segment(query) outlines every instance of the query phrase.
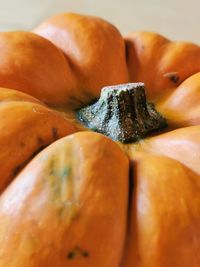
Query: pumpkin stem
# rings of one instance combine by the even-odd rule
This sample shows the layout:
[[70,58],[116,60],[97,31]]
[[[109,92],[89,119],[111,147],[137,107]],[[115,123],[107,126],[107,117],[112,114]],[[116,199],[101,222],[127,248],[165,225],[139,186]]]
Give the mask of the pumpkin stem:
[[77,115],[79,119],[84,125],[93,130],[108,136],[114,140],[126,143],[134,142],[142,138],[152,132],[160,130],[166,127],[167,125],[166,119],[161,116],[156,110],[153,104],[147,102],[145,92],[145,85],[142,83],[128,83],[120,85],[104,87],[101,92],[100,97],[98,101],[77,111]]

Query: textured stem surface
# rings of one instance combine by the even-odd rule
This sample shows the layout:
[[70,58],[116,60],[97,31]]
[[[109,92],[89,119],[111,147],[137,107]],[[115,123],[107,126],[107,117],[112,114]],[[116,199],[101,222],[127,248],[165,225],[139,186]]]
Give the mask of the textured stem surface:
[[166,127],[167,125],[166,119],[161,116],[156,110],[153,104],[147,102],[145,94],[145,85],[142,83],[129,83],[120,85],[104,87],[101,92],[101,95],[98,101],[92,104],[78,110],[77,115],[80,121],[89,128],[97,132],[107,135],[114,140],[126,143],[134,142],[142,138],[152,132],[160,130]]

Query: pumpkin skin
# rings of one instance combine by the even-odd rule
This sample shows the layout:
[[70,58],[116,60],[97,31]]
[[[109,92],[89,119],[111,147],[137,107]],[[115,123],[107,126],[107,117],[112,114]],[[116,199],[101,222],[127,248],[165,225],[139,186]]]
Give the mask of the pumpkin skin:
[[70,90],[75,87],[75,81],[70,69],[66,63],[63,54],[49,41],[31,32],[22,32],[19,31],[15,32],[0,32],[0,86],[15,89],[29,94],[52,106],[67,105],[71,100],[71,95]]
[[[129,164],[128,159],[121,149],[111,140],[99,134],[88,132],[81,132],[59,140],[44,150],[19,174],[11,185],[0,198],[0,266],[31,266],[62,267],[67,266],[71,267],[75,266],[79,267],[86,266],[92,267],[96,265],[104,267],[108,266],[112,267],[119,266],[121,258],[126,229],[126,212],[128,196],[128,182]],[[96,157],[91,157],[91,149],[95,153]],[[105,154],[108,159],[105,161]]]
[[200,90],[200,71],[187,79],[178,86],[169,96],[165,101],[161,102],[157,105],[159,110],[164,116],[168,118],[168,121],[171,127],[176,128],[188,126],[193,125],[200,125],[200,112],[199,108]]
[[125,39],[127,50],[127,62],[131,81],[139,82],[141,81],[145,83],[147,88],[146,92],[149,99],[153,101],[158,101],[158,98],[162,98],[165,97],[175,89],[186,79],[192,75],[200,71],[200,50],[199,46],[191,43],[183,42],[175,42],[171,41],[159,34],[148,32],[133,32],[126,36]]
[[77,128],[60,113],[47,107],[38,100],[30,96],[18,91],[5,88],[0,88],[0,112],[1,116],[0,125],[0,161],[4,163],[1,166],[1,170],[0,191],[4,190],[7,185],[14,179],[16,175],[38,152],[51,143],[60,138],[77,131]]
[[[127,145],[117,144],[124,150],[124,154],[117,148],[115,143],[98,134],[88,132],[76,134],[59,141],[37,155],[19,174],[4,192],[0,200],[0,233],[3,237],[0,241],[0,263],[1,267],[12,266],[61,266],[84,267],[88,266],[107,267],[173,267],[199,267],[200,235],[199,231],[200,213],[199,162],[200,156],[199,96],[200,64],[199,60],[200,50],[199,46],[188,43],[175,43],[155,33],[132,33],[123,40],[115,28],[100,19],[73,14],[66,14],[52,18],[33,31],[52,41],[64,53],[67,67],[75,78],[75,89],[71,90],[74,102],[65,99],[67,113],[59,115],[77,130],[86,130],[76,119],[73,107],[85,105],[99,95],[102,85],[141,81],[146,83],[148,98],[155,103],[158,110],[167,118],[169,126],[165,133],[146,138],[137,143]],[[82,203],[88,200],[88,209],[84,206],[79,210],[83,216],[75,218],[69,227],[67,223],[75,207],[64,213],[66,224],[59,223],[55,214],[63,204],[58,197],[58,207],[53,206],[50,200],[49,187],[42,184],[41,171],[48,179],[50,171],[50,161],[40,161],[54,153],[54,147],[59,160],[55,170],[63,170],[59,158],[65,158],[62,144],[66,143],[77,153],[79,161],[78,169],[85,184],[76,187],[75,192]],[[76,241],[91,251],[91,257],[81,257],[85,251],[76,248],[74,261],[67,262],[66,251],[72,248]],[[105,193],[101,200],[102,206],[111,213],[101,213],[102,217],[98,220],[99,206],[94,197],[97,190]],[[130,160],[130,175],[129,194],[127,190],[127,177],[128,165],[125,153]],[[75,138],[79,147],[84,141],[86,153],[77,149]],[[66,154],[66,163],[76,159],[72,152],[70,156]],[[26,182],[34,183],[25,194]],[[60,184],[60,180],[53,176],[51,181]],[[30,241],[30,231],[37,242]],[[97,252],[96,246],[107,244]],[[99,177],[103,177],[104,185],[99,184]],[[115,177],[117,184],[111,182],[110,177]],[[103,142],[109,143],[102,152]],[[16,193],[17,189],[22,190],[24,195]],[[78,232],[84,232],[82,237],[77,236]],[[92,180],[91,193],[88,182]],[[57,109],[65,110],[61,104]],[[124,233],[126,229],[126,237],[124,246]],[[44,222],[39,231],[40,221]],[[70,190],[70,186],[66,186],[66,191]],[[107,173],[109,165],[111,174]],[[37,243],[38,236],[42,242]],[[15,257],[18,246],[20,250]],[[90,240],[86,234],[92,235]],[[127,225],[124,224],[128,217]],[[130,201],[127,203],[127,195]],[[107,236],[103,235],[106,230]]]
[[98,18],[71,13],[66,14],[61,14],[51,18],[40,25],[34,30],[34,32],[46,38],[52,42],[63,51],[67,61],[67,63],[76,78],[77,86],[74,96],[78,102],[76,106],[84,105],[99,97],[102,87],[109,85],[129,82],[129,78],[125,55],[125,46],[123,38],[117,29],[112,25],[102,19]]
[[132,162],[134,185],[131,203],[131,217],[129,223],[124,259],[121,266],[129,267],[134,266],[140,267],[163,266],[167,267],[174,266],[181,267],[191,266],[198,267],[200,260],[199,254],[200,244],[200,185],[200,169],[199,165],[200,151],[200,125],[177,129],[154,137],[147,138],[141,144],[131,145],[126,147],[127,153]]
[[146,153],[138,155],[134,155],[134,159],[133,163],[135,167],[134,180],[135,186],[131,204],[132,206],[132,211],[129,223],[129,233],[127,236],[127,242],[125,247],[124,260],[121,266],[126,267],[130,267],[134,266],[141,267],[146,267],[163,266],[167,267],[174,266],[180,267],[185,266],[199,266],[200,258],[199,254],[200,244],[200,200],[199,196],[200,192],[200,176],[194,171],[188,168],[181,162],[174,160],[170,157],[166,157],[154,154]]

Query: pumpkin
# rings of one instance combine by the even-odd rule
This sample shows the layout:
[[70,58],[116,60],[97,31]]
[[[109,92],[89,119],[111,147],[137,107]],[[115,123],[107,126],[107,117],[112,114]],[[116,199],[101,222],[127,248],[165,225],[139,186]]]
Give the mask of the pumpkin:
[[75,88],[75,82],[70,70],[66,65],[64,56],[51,42],[31,32],[22,32],[19,31],[15,32],[4,32],[0,33],[0,47],[1,51],[0,56],[0,81],[1,87],[5,87],[19,90],[28,93],[50,105],[65,105],[64,99],[68,98],[69,92],[69,88]]
[[0,130],[0,144],[1,148],[0,159],[2,163],[1,166],[1,170],[0,191],[2,192],[9,183],[9,182],[13,180],[17,174],[38,152],[51,143],[56,140],[69,134],[75,133],[78,129],[70,123],[62,114],[45,106],[42,102],[28,95],[18,91],[6,88],[0,88],[0,98],[1,104],[0,109],[1,115]]
[[196,267],[200,265],[200,131],[200,114],[199,110],[200,92],[200,47],[191,43],[173,42],[158,34],[146,32],[134,32],[124,38],[114,26],[99,18],[70,13],[56,16],[38,26],[33,33],[20,32],[4,33],[0,34],[0,85],[1,113],[0,128],[0,158],[3,163],[1,169],[0,228],[0,267],[18,267],[61,266],[78,267]]
[[77,103],[74,107],[83,106],[98,97],[99,97],[102,86],[129,82],[129,78],[125,55],[125,44],[123,38],[119,32],[114,26],[99,18],[88,16],[84,16],[77,14],[64,14],[51,18],[50,20],[43,23],[34,30],[34,32],[46,38],[59,47],[64,54],[67,62],[66,63],[71,70],[76,80],[76,88],[73,93]]

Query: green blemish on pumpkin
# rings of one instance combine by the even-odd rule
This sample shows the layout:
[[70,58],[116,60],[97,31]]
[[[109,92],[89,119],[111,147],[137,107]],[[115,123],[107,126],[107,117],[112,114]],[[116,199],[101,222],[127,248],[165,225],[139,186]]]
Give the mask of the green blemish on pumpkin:
[[60,176],[58,172],[58,167],[56,163],[56,159],[54,158],[52,158],[49,164],[49,173],[47,177],[46,178],[50,187],[51,188],[53,193],[52,197],[52,201],[54,202],[59,198],[61,190],[61,184],[60,186],[62,179],[62,175],[60,179]]
[[58,217],[61,221],[62,220],[64,219],[66,224],[70,225],[74,219],[75,220],[78,216],[79,212],[79,208],[78,204],[74,201],[69,200],[60,204],[61,205],[59,209],[58,207]]
[[[72,191],[72,176],[71,167],[69,166],[65,166],[59,167],[59,164],[57,164],[56,159],[52,159],[51,164],[50,162],[49,169],[48,182],[52,191],[52,201],[56,203],[57,203],[59,207],[63,201],[64,202],[72,199],[73,196]],[[62,211],[59,212],[62,213]]]
[[51,176],[55,176],[56,175],[55,172],[56,168],[55,167],[55,161],[53,158],[50,163],[49,170],[50,168],[49,175]]
[[[73,176],[72,169],[70,161],[65,161],[66,155],[62,154],[64,155],[58,156],[53,156],[49,162],[48,167],[49,171],[48,175],[44,177],[45,182],[51,192],[51,197],[50,201],[51,201],[53,206],[55,206],[58,220],[62,220],[66,224],[71,224],[72,220],[73,220],[78,216],[79,205],[78,205],[74,195]],[[66,162],[69,164],[67,166]]]
[[69,178],[69,177],[71,173],[71,167],[69,167],[65,166],[63,170],[61,172],[60,176],[63,182],[68,178]]

